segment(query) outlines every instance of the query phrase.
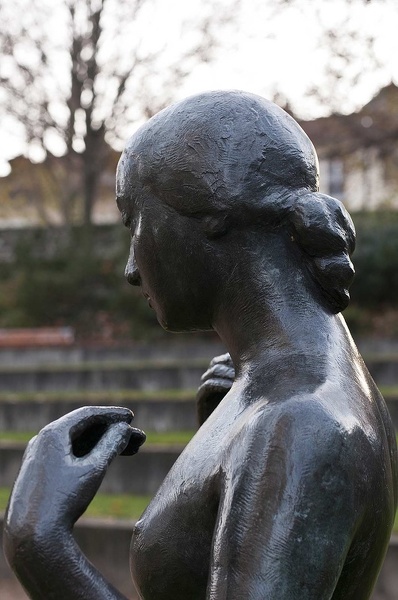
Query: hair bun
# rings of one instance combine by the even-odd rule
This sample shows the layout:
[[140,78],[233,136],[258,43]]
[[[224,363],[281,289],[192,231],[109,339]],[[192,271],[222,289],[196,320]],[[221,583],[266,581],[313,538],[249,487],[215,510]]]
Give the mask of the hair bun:
[[355,247],[355,229],[351,218],[342,203],[336,199],[326,195],[314,192],[298,195],[292,202],[289,214],[289,220],[294,238],[308,258],[307,265],[310,272],[320,285],[334,312],[339,312],[348,306],[350,296],[348,290],[355,273],[350,257]]

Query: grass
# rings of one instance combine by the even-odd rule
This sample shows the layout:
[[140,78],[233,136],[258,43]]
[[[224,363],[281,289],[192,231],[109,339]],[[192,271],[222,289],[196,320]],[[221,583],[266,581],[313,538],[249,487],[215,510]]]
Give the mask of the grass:
[[[146,431],[147,439],[146,444],[150,445],[163,444],[181,444],[186,445],[194,435],[195,431],[174,431],[156,432]],[[10,431],[0,432],[0,441],[11,442],[17,442],[26,443],[38,432]]]
[[380,390],[382,394],[386,399],[393,398],[398,398],[398,386],[380,386]]
[[73,363],[51,363],[36,365],[9,365],[0,367],[0,373],[39,372],[47,371],[52,372],[68,372],[91,371],[106,371],[121,370],[134,371],[144,369],[156,370],[166,368],[202,368],[206,370],[209,364],[209,360],[201,358],[181,359],[177,357],[172,359],[152,359],[132,361],[84,361]]
[[378,362],[398,362],[398,354],[395,352],[374,352],[370,353],[361,353],[364,359],[365,363]]
[[[99,494],[93,499],[84,516],[88,517],[97,518],[135,519],[139,518],[151,500],[151,496],[144,496],[121,494],[122,495]],[[0,488],[0,512],[5,510],[8,500],[10,492],[10,488]],[[393,531],[398,534],[398,511],[395,518],[394,528]]]
[[[139,518],[151,500],[151,496],[146,495],[140,496],[123,494],[119,495],[103,494],[99,494],[93,499],[84,516],[90,517],[101,518],[134,519]],[[10,492],[9,488],[0,487],[0,511],[4,511],[6,508]]]
[[9,496],[10,494],[10,488],[0,487],[0,511],[4,511],[7,505]]
[[5,391],[0,392],[0,398],[1,402],[49,402],[68,401],[85,402],[89,404],[110,404],[115,405],[120,402],[143,400],[147,401],[176,400],[195,400],[196,390],[167,389],[159,391],[137,390],[123,390],[91,391],[90,390],[37,392],[11,392]]
[[109,517],[121,519],[138,519],[141,515],[151,500],[151,496],[140,496],[123,494],[119,495],[102,494],[98,494],[92,501],[85,514],[88,517],[105,518]]
[[[55,402],[64,401],[94,404],[117,405],[118,403],[140,401],[144,400],[149,402],[154,401],[194,401],[197,389],[169,389],[152,391],[144,390],[128,390],[117,390],[97,391],[85,390],[33,392],[16,392],[0,391],[0,401],[16,403],[21,402]],[[398,386],[381,386],[380,391],[386,399],[391,398],[398,398]]]
[[[144,369],[152,369],[154,370],[166,368],[201,368],[205,371],[208,368],[209,360],[204,358],[188,358],[184,359],[178,358],[158,358],[154,359],[132,360],[82,361],[74,363],[46,363],[38,365],[14,365],[0,366],[0,373],[39,372],[47,371],[52,372],[100,371],[126,370],[133,371]],[[398,362],[398,354],[395,352],[387,352],[385,353],[371,353],[364,355],[365,362]]]

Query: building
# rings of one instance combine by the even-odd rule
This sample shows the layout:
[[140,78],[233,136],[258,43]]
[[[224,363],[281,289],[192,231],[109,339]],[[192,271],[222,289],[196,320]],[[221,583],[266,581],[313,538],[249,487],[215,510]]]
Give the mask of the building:
[[[347,115],[336,114],[326,117],[300,123],[315,145],[320,161],[321,181],[321,191],[341,199],[350,211],[390,208],[398,209],[398,87],[392,84],[383,89],[358,112]],[[81,210],[81,178],[78,164],[49,155],[43,163],[33,164],[23,157],[18,157],[10,161],[11,174],[0,179],[0,228],[52,225],[78,221]],[[115,222],[119,216],[114,200],[115,176],[118,153],[111,151],[106,166],[101,175],[99,194],[94,210],[93,221],[98,224]]]
[[310,121],[300,121],[301,125],[313,142],[317,150],[320,161],[321,191],[341,199],[350,211],[379,209],[384,208],[398,208],[398,87],[392,84],[384,88],[367,104],[358,112],[347,115],[335,115]]
[[[19,228],[52,225],[56,226],[75,223],[82,221],[83,200],[82,195],[82,173],[78,155],[68,157],[58,157],[49,154],[42,163],[31,163],[27,158],[20,156],[10,160],[11,172],[5,177],[0,178],[0,228]],[[114,223],[120,218],[115,201],[115,172],[120,153],[111,150],[108,159],[100,177],[98,194],[93,213],[93,223],[98,224]]]

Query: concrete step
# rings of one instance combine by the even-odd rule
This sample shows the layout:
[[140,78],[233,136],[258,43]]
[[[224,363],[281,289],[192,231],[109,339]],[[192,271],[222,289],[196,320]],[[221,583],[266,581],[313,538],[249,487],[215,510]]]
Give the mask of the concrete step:
[[391,357],[387,356],[374,356],[364,357],[365,362],[373,378],[378,386],[398,386],[398,356]]
[[[151,494],[156,491],[182,450],[183,445],[170,445],[150,444],[150,439],[135,457],[119,457],[112,464],[105,478],[101,488],[104,492],[117,493]],[[130,403],[136,415],[134,425],[150,431],[196,430],[196,421],[195,404],[192,397],[172,402],[168,400],[155,400]],[[75,408],[71,403],[55,403],[39,405],[28,402],[25,406],[0,404],[0,421],[3,425],[16,423],[18,420],[26,426],[19,431],[29,431],[28,423],[35,430]],[[0,444],[0,486],[10,486],[16,477],[25,447],[24,443],[2,440]],[[386,401],[396,429],[398,432],[398,397],[391,397]],[[46,422],[42,423],[44,417]]]
[[387,406],[391,416],[392,421],[394,425],[396,431],[398,432],[398,396],[387,396],[386,394],[385,398]]
[[[213,356],[224,353],[226,351],[224,346],[215,334],[209,333],[204,338],[203,334],[175,337],[167,335],[162,339],[151,342],[127,343],[120,343],[104,345],[75,343],[69,346],[31,347],[27,346],[21,347],[16,346],[0,347],[0,366],[29,366],[68,365],[98,362],[124,362],[129,365],[138,361],[154,360],[158,361],[174,359],[193,360],[197,359],[210,360]],[[371,361],[375,357],[380,357],[384,360],[398,361],[398,340],[374,339],[365,338],[356,340],[361,353]]]
[[[0,392],[27,392],[34,393],[44,391],[82,391],[86,390],[101,391],[121,389],[152,391],[158,391],[164,389],[197,389],[201,376],[208,366],[209,358],[165,358],[161,359],[151,359],[129,363],[104,361],[96,362],[84,362],[73,364],[22,365],[17,362],[13,365],[0,365]],[[365,361],[373,377],[379,386],[391,386],[398,385],[398,360],[389,357],[373,356]]]
[[109,345],[87,344],[74,344],[70,346],[34,347],[0,347],[0,364],[3,368],[7,366],[20,367],[59,365],[78,365],[84,363],[113,362],[124,363],[128,365],[143,361],[192,360],[201,359],[207,362],[214,356],[225,352],[224,346],[213,334],[209,334],[209,340],[198,338],[194,335],[190,336],[183,341],[176,341],[169,338],[160,341],[141,343],[121,343]]
[[169,431],[195,430],[197,426],[195,392],[188,391],[180,393],[166,391],[155,394],[135,393],[127,392],[103,394],[86,394],[82,393],[77,395],[63,394],[57,398],[57,394],[36,394],[31,401],[27,399],[22,400],[15,396],[0,393],[0,431],[9,431],[36,432],[52,421],[81,406],[96,405],[124,406],[132,410],[135,416],[134,425],[145,430],[160,432]]
[[[57,394],[38,394],[32,395],[32,400],[20,399],[12,394],[0,393],[0,432],[36,432],[52,421],[82,406],[94,405],[113,406],[124,406],[132,410],[135,416],[134,425],[145,430],[157,432],[195,430],[197,426],[195,391],[189,391],[175,392],[167,391],[155,393],[125,392],[111,392],[107,394],[82,394],[72,395],[64,394],[57,397]],[[398,432],[398,395],[384,395],[395,427]]]
[[[138,600],[138,596],[134,589],[131,579],[129,565],[129,549],[133,522],[120,522],[82,518],[76,526],[74,535],[82,551],[106,578],[122,593],[130,600]],[[370,600],[397,600],[398,580],[398,536],[392,536],[386,557],[373,594]],[[27,597],[6,563],[1,549],[0,552],[0,596],[2,600],[27,600]],[[0,514],[0,548],[2,548],[1,538],[3,529],[2,517]],[[13,595],[6,596],[6,592]]]
[[[129,600],[139,600],[133,585],[129,568],[129,549],[134,521],[123,521],[99,519],[88,519],[82,518],[75,527],[74,536],[83,552],[105,577]],[[28,600],[28,597],[6,562],[2,548],[3,517],[0,513],[0,600]]]
[[[128,493],[140,495],[151,495],[155,493],[183,449],[184,445],[155,445],[145,444],[135,456],[119,456],[111,464],[101,485],[100,490],[105,493],[122,494]],[[26,444],[20,443],[0,442],[0,487],[12,487],[19,470]]]
[[152,391],[166,389],[195,389],[198,385],[202,374],[208,365],[208,360],[201,359],[191,360],[174,360],[136,362],[130,365],[118,363],[83,363],[74,365],[24,366],[17,365],[0,368],[0,392],[29,392],[33,393],[41,391],[72,391],[95,390],[99,391],[123,389]]

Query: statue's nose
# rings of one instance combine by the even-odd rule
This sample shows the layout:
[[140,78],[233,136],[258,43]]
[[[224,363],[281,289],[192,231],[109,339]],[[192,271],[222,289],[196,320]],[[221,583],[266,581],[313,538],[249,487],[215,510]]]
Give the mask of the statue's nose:
[[138,269],[131,270],[126,267],[125,274],[125,276],[130,285],[139,286],[141,285],[141,281]]
[[134,254],[131,249],[130,255],[125,269],[125,276],[128,282],[132,285],[137,286],[141,285],[141,280],[138,268],[136,263]]

